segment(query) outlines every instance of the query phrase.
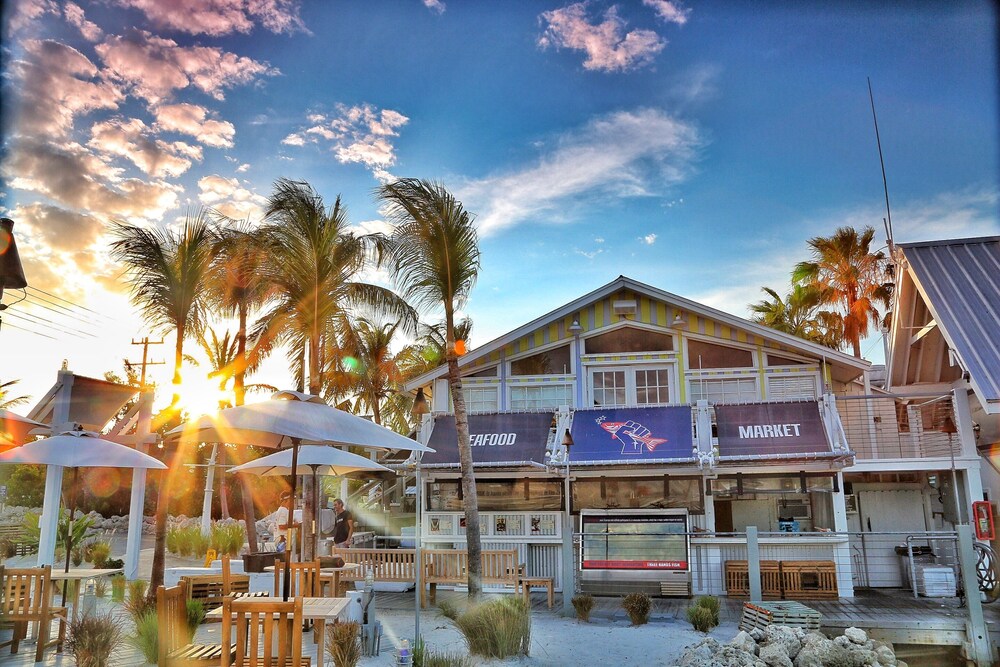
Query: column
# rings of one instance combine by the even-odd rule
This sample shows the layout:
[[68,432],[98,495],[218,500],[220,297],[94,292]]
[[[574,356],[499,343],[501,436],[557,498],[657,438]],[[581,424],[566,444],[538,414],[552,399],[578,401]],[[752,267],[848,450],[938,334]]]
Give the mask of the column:
[[[147,471],[143,469],[133,470],[126,550],[124,561],[124,573],[127,580],[131,581],[139,578],[139,558],[142,538]],[[144,438],[150,434],[150,430],[154,392],[150,390],[145,390],[140,394],[137,419],[136,435]],[[136,449],[141,452],[148,453],[148,444],[137,444]],[[160,475],[167,474],[164,470]]]
[[848,537],[848,528],[843,473],[837,471],[837,491],[830,495],[833,506],[834,530],[838,536],[847,540],[836,545],[834,549],[838,581],[838,589],[841,597],[854,597],[852,563],[850,545]]

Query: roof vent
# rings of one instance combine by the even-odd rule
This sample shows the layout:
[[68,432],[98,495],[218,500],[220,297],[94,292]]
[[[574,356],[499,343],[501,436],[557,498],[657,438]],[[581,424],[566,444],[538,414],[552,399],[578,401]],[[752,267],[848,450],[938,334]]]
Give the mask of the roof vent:
[[634,300],[615,300],[612,305],[613,307],[613,312],[621,317],[634,316],[637,310],[637,302]]

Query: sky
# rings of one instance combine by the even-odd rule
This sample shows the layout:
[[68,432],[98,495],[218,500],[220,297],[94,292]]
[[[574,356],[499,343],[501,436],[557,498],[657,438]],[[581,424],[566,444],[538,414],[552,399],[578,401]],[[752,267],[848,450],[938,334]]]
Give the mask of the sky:
[[[175,226],[204,207],[256,222],[277,178],[308,181],[330,204],[340,195],[359,231],[387,230],[372,191],[398,176],[442,182],[476,216],[483,262],[466,311],[474,320],[473,348],[623,275],[743,317],[765,286],[785,292],[793,264],[809,258],[808,238],[832,234],[838,226],[875,226],[878,246],[884,245],[885,198],[866,79],[872,79],[896,242],[1000,234],[997,19],[990,2],[862,3],[633,0],[618,2],[406,0],[379,2],[312,0],[15,0],[3,3],[0,214],[10,217],[30,287],[26,296],[7,290],[0,339],[0,381],[19,379],[19,391],[40,399],[64,360],[77,373],[98,377],[142,356],[132,340],[160,335],[145,326],[129,299],[121,268],[108,258],[110,221]],[[283,355],[276,355],[255,378],[284,388],[292,384]],[[172,337],[151,348],[150,359],[171,359]],[[867,358],[881,361],[882,345],[876,336],[862,344]],[[149,368],[153,379],[169,384],[170,365]]]

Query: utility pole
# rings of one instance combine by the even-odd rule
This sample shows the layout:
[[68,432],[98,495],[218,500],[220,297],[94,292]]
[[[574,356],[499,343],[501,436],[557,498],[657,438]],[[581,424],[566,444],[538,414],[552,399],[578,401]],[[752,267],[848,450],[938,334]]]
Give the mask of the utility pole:
[[[150,341],[148,337],[144,337],[141,341],[132,340],[131,345],[141,345],[143,348],[143,352],[141,366],[140,389],[146,389],[146,372],[147,366],[165,365],[166,361],[153,362],[148,360],[148,349],[150,345],[160,345],[165,342],[162,338],[158,341]],[[130,368],[133,364],[127,361],[125,362]]]

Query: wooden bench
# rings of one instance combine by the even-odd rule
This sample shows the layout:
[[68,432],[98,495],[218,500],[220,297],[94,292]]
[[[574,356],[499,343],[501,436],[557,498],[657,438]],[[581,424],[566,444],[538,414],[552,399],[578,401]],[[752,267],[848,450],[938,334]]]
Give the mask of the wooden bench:
[[205,575],[185,575],[180,578],[186,585],[189,599],[202,601],[206,611],[213,609],[222,605],[223,599],[228,595],[247,595],[249,591],[249,577],[245,575],[234,575],[228,590],[223,576],[219,574],[207,574]]
[[535,587],[545,587],[547,591],[547,596],[548,608],[552,609],[554,602],[554,585],[553,578],[549,577],[528,577],[520,576],[519,586],[522,590],[525,602],[530,610],[530,588]]
[[[460,585],[468,582],[468,550],[423,550],[422,555],[425,580],[430,590],[430,603],[436,603],[436,584],[451,584]],[[518,589],[520,568],[517,550],[483,550],[481,554],[481,584],[508,585]],[[427,607],[427,589],[422,589],[421,594],[421,607]]]
[[[187,598],[186,583],[182,580],[177,586],[169,588],[160,585],[156,592],[156,610],[158,622],[158,635],[157,639],[158,663],[161,667],[206,667],[217,666],[222,662],[223,654],[222,644],[193,644],[190,640],[185,602]],[[234,651],[235,646],[229,650]]]
[[371,568],[375,581],[386,582],[402,582],[415,583],[415,549],[388,549],[356,548],[342,549],[334,548],[331,556],[342,558],[347,563],[352,563],[360,565],[357,569],[341,572],[341,581],[357,581],[365,579],[367,571]]
[[[27,555],[33,552],[33,547],[25,542],[25,538],[24,527],[19,524],[0,524],[0,544],[7,543],[13,547],[13,556],[18,556]],[[5,559],[8,554],[0,553],[0,559]]]
[[[734,597],[748,597],[750,593],[750,586],[748,562],[744,560],[730,560],[725,562],[725,583],[727,595]],[[766,600],[782,600],[782,579],[780,567],[780,561],[768,560],[760,561],[762,597]]]

